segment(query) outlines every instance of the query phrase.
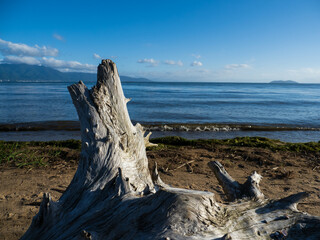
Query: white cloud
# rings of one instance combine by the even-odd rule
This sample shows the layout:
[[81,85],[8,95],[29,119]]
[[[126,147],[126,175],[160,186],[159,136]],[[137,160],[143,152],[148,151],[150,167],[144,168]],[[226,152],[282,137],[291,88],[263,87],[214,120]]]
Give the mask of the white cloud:
[[[67,61],[55,59],[53,56],[55,56],[58,54],[58,50],[54,48],[49,48],[45,46],[41,47],[37,45],[33,46],[29,46],[25,44],[19,43],[14,43],[0,39],[0,53],[5,57],[0,62],[7,63],[20,63],[32,65],[40,65],[54,68],[61,71],[66,71],[89,72],[96,72],[96,66],[88,64],[83,64],[79,62],[75,61]],[[100,57],[97,53],[96,55]]]
[[191,55],[197,59],[200,59],[201,57],[201,55],[197,54],[193,54]]
[[96,70],[96,66],[88,64],[83,64],[79,62],[75,61],[69,61],[59,60],[52,57],[50,58],[43,57],[39,59],[35,58],[36,57],[22,56],[23,57],[17,56],[5,56],[3,60],[1,62],[5,63],[18,64],[40,65],[49,67],[65,72],[72,72],[70,71],[79,72],[95,72]]
[[203,65],[202,62],[198,61],[193,61],[191,64],[191,66],[202,66]]
[[164,63],[168,65],[174,65],[183,66],[183,64],[181,60],[177,61],[169,60],[165,60]]
[[97,59],[101,59],[101,56],[96,53],[94,53],[93,56],[93,58]]
[[92,72],[96,71],[96,66],[88,64],[83,64],[79,62],[75,61],[68,61],[60,60],[50,57],[52,58],[48,58],[44,57],[41,60],[41,65],[54,68],[59,70],[62,71],[66,71],[64,72],[71,71],[88,72]]
[[141,59],[136,62],[141,63],[147,63],[151,65],[149,66],[157,66],[159,62],[159,61],[153,59],[153,58],[148,59],[144,58],[146,59]]
[[54,35],[53,33],[53,37],[56,39],[60,41],[64,41],[64,37],[63,37],[60,35],[55,33]]
[[20,57],[18,56],[6,56],[3,60],[3,62],[9,63],[22,64],[36,65],[40,65],[40,61],[37,59],[33,57],[25,56]]
[[14,43],[0,39],[0,53],[5,56],[9,55],[22,56],[40,57],[49,56],[57,56],[58,54],[58,49],[48,47],[44,46],[40,47],[36,44],[34,47],[26,45],[27,44],[18,43]]
[[226,64],[224,68],[229,70],[240,69],[246,69],[251,68],[251,66],[247,64],[228,64],[227,66]]

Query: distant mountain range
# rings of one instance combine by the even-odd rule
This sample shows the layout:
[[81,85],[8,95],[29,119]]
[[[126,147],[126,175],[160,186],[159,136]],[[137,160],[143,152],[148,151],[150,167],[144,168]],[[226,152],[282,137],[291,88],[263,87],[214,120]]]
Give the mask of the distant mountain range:
[[291,80],[273,80],[275,81],[271,81],[270,83],[285,84],[300,84],[298,82]]
[[[97,77],[96,73],[67,72],[61,72],[52,68],[42,66],[22,64],[0,64],[0,80],[5,81],[31,81],[29,82],[36,81],[65,81],[76,82],[81,80],[85,82],[92,81],[96,81]],[[121,82],[151,82],[151,80],[144,78],[136,78],[125,76],[120,76]]]

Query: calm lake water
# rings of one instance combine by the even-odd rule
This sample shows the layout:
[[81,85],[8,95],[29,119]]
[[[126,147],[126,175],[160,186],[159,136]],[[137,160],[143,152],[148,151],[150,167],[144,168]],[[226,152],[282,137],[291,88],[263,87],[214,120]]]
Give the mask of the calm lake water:
[[[276,138],[280,133],[280,139],[291,141],[316,141],[320,140],[320,84],[265,84],[243,83],[173,83],[152,82],[148,83],[123,83],[125,96],[132,99],[128,106],[129,113],[133,121],[139,122],[147,125],[151,125],[150,129],[163,132],[159,135],[182,135],[190,138],[209,137],[216,138],[232,137],[241,135],[256,135]],[[29,83],[23,82],[7,83],[1,82],[0,87],[0,124],[29,122],[64,121],[77,121],[77,115],[66,87],[71,84],[66,82],[52,83]],[[286,135],[285,139],[281,139],[281,134]],[[88,88],[95,83],[87,83]],[[251,131],[246,131],[251,127]]]

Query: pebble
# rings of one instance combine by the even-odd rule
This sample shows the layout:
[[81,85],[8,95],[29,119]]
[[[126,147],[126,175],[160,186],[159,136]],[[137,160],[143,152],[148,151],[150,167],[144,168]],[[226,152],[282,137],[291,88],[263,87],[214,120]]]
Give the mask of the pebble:
[[13,213],[7,213],[6,216],[7,220],[12,218],[14,215]]

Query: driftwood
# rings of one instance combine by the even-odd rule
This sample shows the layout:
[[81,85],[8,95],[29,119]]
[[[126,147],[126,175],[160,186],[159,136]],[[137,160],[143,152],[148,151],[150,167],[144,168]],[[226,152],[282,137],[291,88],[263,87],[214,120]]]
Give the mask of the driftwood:
[[308,195],[304,193],[300,193],[275,201],[266,199],[258,187],[262,176],[254,172],[244,184],[240,184],[231,177],[219,162],[210,162],[209,167],[213,170],[230,202],[229,204],[216,203],[214,193],[174,188],[167,185],[160,179],[156,165],[150,175],[148,168],[145,146],[149,144],[148,137],[144,138],[144,131],[140,124],[133,126],[130,120],[126,105],[129,100],[124,97],[116,66],[111,60],[103,60],[98,69],[98,77],[97,84],[90,91],[82,82],[72,85],[68,88],[78,113],[81,124],[82,148],[79,165],[74,177],[68,188],[57,202],[52,201],[49,194],[44,194],[39,212],[34,218],[30,227],[22,239],[149,239],[300,239],[320,239],[320,218],[297,211],[297,203]]

